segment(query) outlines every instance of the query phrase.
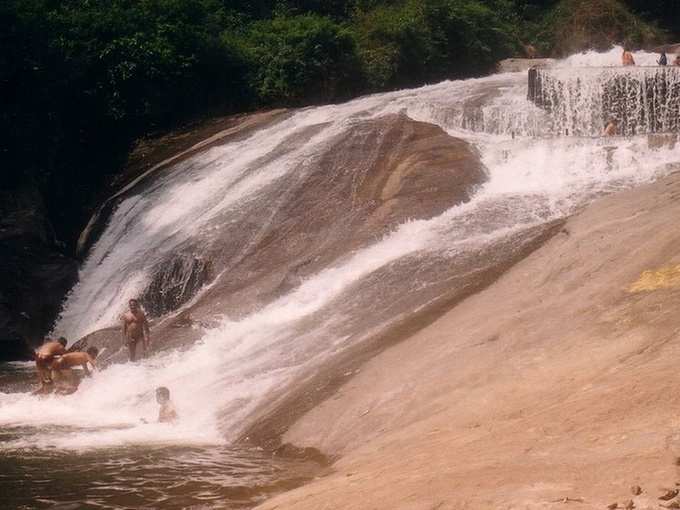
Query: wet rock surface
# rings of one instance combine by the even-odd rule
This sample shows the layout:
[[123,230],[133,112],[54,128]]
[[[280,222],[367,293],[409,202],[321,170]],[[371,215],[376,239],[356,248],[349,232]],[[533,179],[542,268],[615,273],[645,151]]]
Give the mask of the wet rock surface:
[[[208,237],[184,247],[157,266],[151,282],[141,297],[149,316],[161,317],[154,327],[153,336],[161,338],[154,348],[176,347],[189,344],[200,336],[201,328],[212,325],[216,316],[226,313],[231,317],[244,316],[301,284],[306,278],[378,240],[406,221],[432,218],[454,205],[466,202],[486,179],[486,172],[475,149],[465,142],[450,136],[437,126],[412,120],[405,115],[395,114],[372,120],[357,121],[351,129],[333,139],[317,157],[301,163],[299,171],[263,189],[255,199],[242,205],[237,222],[231,216],[217,217]],[[285,141],[269,158],[274,158],[305,142],[324,126],[319,125]],[[129,191],[133,193],[153,184],[154,175]],[[178,316],[167,315],[192,299],[196,300]],[[209,282],[209,288],[200,291]]]
[[358,122],[349,132],[335,138],[318,159],[303,163],[299,171],[261,192],[257,200],[247,205],[242,214],[245,220],[235,225],[222,224],[208,255],[217,274],[225,274],[197,301],[191,315],[207,315],[226,310],[233,316],[241,316],[251,312],[263,303],[286,293],[310,276],[350,253],[376,241],[407,220],[431,218],[456,204],[466,202],[487,176],[474,148],[462,141],[451,137],[438,127],[410,119],[404,115],[391,115],[375,120]]
[[31,347],[40,343],[44,334],[48,331],[59,311],[63,297],[73,284],[77,276],[77,261],[64,255],[55,238],[51,225],[46,217],[43,201],[39,192],[30,190],[0,191],[0,260],[2,264],[0,275],[0,361],[27,359],[30,355]]
[[557,60],[550,58],[509,58],[500,61],[497,66],[498,72],[518,72],[527,71],[532,68],[537,68],[548,67],[554,64]]
[[179,308],[190,300],[211,278],[211,261],[188,254],[179,254],[174,258],[156,269],[152,281],[140,298],[141,303],[150,317],[158,317]]
[[[341,509],[438,507],[447,509],[548,508],[657,508],[677,502],[656,499],[674,489],[680,440],[674,384],[677,379],[677,333],[680,322],[676,309],[680,286],[676,278],[639,291],[635,284],[648,272],[666,274],[679,263],[680,237],[674,225],[679,209],[680,176],[676,174],[656,183],[602,199],[567,220],[568,235],[556,235],[482,291],[464,300],[430,325],[374,357],[287,430],[283,440],[304,447],[315,447],[339,459],[333,466],[336,473],[260,505],[264,509]],[[346,472],[360,473],[347,485]],[[641,487],[642,494],[632,494],[633,487]],[[582,503],[564,501],[581,497]]]

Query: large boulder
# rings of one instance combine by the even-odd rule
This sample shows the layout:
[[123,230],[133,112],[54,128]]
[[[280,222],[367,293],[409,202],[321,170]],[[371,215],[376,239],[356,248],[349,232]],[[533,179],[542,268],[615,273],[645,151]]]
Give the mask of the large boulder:
[[[456,205],[468,201],[488,176],[474,146],[449,135],[438,126],[413,120],[404,114],[391,114],[375,119],[357,120],[346,130],[330,139],[319,154],[302,162],[300,168],[259,191],[256,199],[240,205],[238,222],[232,215],[215,221],[209,241],[197,236],[158,265],[147,289],[140,295],[152,321],[154,349],[188,345],[200,337],[202,328],[214,325],[217,317],[227,314],[231,317],[245,316],[288,292],[316,273],[339,262],[352,253],[372,244],[408,220],[429,219]],[[286,150],[318,132],[324,126],[316,126],[296,139],[282,143]],[[108,334],[102,334],[90,341],[105,346]],[[182,314],[169,313],[183,306]]]
[[350,128],[329,141],[322,154],[304,163],[298,171],[262,190],[255,201],[243,207],[244,222],[225,221],[214,236],[215,241],[202,255],[211,261],[212,274],[220,275],[190,308],[191,317],[201,323],[228,310],[230,316],[244,316],[291,290],[306,279],[351,253],[375,242],[408,220],[429,219],[458,204],[468,201],[487,176],[475,148],[462,140],[450,136],[438,126],[414,120],[403,114],[391,114],[375,119],[358,121]]

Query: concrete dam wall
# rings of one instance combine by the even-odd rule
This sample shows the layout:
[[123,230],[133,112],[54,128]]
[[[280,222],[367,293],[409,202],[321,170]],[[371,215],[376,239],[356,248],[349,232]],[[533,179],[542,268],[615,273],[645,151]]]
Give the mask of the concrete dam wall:
[[528,99],[547,112],[556,134],[587,136],[595,136],[600,134],[609,120],[617,120],[619,134],[626,135],[661,133],[677,133],[680,129],[680,67],[610,67],[531,69],[528,73]]

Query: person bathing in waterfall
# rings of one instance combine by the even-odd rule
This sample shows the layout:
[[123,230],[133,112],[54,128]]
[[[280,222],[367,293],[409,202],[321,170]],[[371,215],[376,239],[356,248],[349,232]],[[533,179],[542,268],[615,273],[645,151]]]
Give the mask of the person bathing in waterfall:
[[136,361],[137,344],[142,341],[142,352],[143,356],[147,355],[150,344],[150,332],[147,319],[137,299],[129,299],[129,311],[122,315],[121,319],[123,327],[123,340],[129,351],[129,357],[130,361]]
[[618,133],[618,124],[616,120],[617,119],[611,119],[607,124],[603,132],[603,136],[616,136]]
[[66,353],[66,349],[67,341],[65,337],[61,337],[57,340],[46,339],[48,340],[34,352],[34,357],[36,365],[36,369],[40,385],[38,389],[34,391],[35,394],[42,393],[46,393],[52,390],[52,384],[53,382],[51,374],[50,367],[55,358]]
[[623,48],[622,59],[622,65],[625,66],[635,66],[636,64],[632,54],[627,48]]
[[170,399],[170,393],[168,387],[160,387],[156,389],[156,400],[160,406],[159,410],[158,421],[160,423],[170,423],[175,421],[178,419],[178,415]]
[[77,390],[80,383],[80,378],[74,373],[73,368],[79,366],[84,370],[86,376],[91,376],[91,372],[87,364],[91,366],[93,371],[97,370],[96,363],[96,359],[99,352],[96,347],[89,347],[86,352],[74,352],[65,354],[57,357],[51,364],[52,376],[55,382],[56,388],[56,393],[65,395],[73,393]]

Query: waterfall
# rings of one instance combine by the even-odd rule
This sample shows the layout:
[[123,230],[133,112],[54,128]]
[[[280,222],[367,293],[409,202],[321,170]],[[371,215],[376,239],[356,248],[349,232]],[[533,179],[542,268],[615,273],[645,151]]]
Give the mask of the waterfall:
[[[111,445],[145,443],[230,442],[258,418],[258,410],[332,359],[465,282],[481,253],[492,259],[519,247],[524,233],[570,214],[598,196],[650,181],[666,173],[678,157],[669,145],[653,146],[645,135],[597,139],[603,123],[603,106],[595,101],[610,76],[648,77],[649,70],[597,70],[602,61],[615,65],[618,53],[580,55],[560,63],[571,71],[548,71],[589,93],[563,88],[563,100],[546,110],[526,100],[526,73],[501,74],[479,79],[445,82],[416,89],[368,96],[347,103],[302,109],[242,139],[211,148],[178,164],[150,184],[123,198],[81,269],[79,281],[69,295],[55,331],[73,339],[115,324],[128,299],[167,284],[174,304],[186,307],[216,289],[209,283],[203,284],[212,259],[225,260],[219,276],[225,281],[253,257],[253,246],[264,246],[271,233],[286,228],[277,218],[295,207],[297,185],[320,167],[340,172],[357,170],[342,167],[342,160],[327,167],[328,149],[364,122],[398,114],[435,125],[474,146],[488,175],[469,201],[453,204],[435,217],[406,221],[365,245],[349,247],[313,273],[288,271],[288,280],[271,283],[272,293],[249,291],[246,279],[228,283],[249,299],[212,301],[212,322],[195,327],[200,340],[184,350],[166,350],[138,363],[114,364],[84,382],[76,395],[42,400],[23,394],[0,394],[0,424],[55,425],[78,428],[76,432],[48,428],[3,447],[90,448]],[[154,416],[153,388],[160,385],[168,386],[182,418],[177,426],[139,425],[139,418]],[[543,83],[548,98],[557,85],[548,78]],[[351,210],[328,211],[340,222]],[[296,239],[290,239],[276,250],[294,250]]]
[[680,117],[680,68],[672,66],[662,67],[650,63],[650,54],[641,54],[640,58],[646,65],[631,67],[611,66],[568,66],[531,70],[529,74],[529,97],[538,106],[547,112],[545,122],[552,135],[598,136],[610,120],[616,120],[620,134],[630,135],[677,132],[680,128],[678,121]]

